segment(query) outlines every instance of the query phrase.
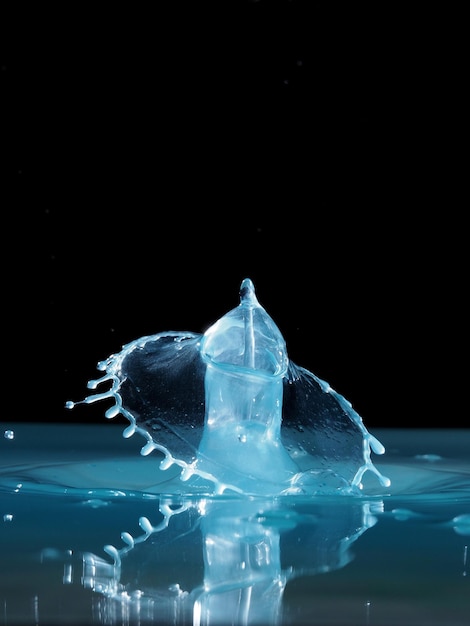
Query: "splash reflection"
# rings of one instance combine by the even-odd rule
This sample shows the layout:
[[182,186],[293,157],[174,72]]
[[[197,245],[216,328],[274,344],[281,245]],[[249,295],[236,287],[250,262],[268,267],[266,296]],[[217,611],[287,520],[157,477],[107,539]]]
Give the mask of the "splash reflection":
[[383,501],[323,502],[303,508],[298,504],[280,506],[273,501],[218,499],[179,502],[173,498],[160,499],[158,523],[152,522],[146,517],[140,518],[139,525],[142,532],[135,537],[126,531],[121,534],[122,546],[106,545],[103,550],[112,560],[88,552],[83,555],[82,585],[97,593],[94,609],[97,623],[108,624],[122,623],[123,616],[132,622],[149,621],[156,624],[278,624],[282,617],[282,598],[287,582],[297,576],[318,574],[342,568],[352,560],[350,546],[377,521],[376,514],[382,512]]

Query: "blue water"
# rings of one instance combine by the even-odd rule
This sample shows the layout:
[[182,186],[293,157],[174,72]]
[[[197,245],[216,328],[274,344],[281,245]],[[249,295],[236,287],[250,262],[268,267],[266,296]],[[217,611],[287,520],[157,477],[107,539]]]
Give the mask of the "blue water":
[[[96,365],[102,376],[86,384],[94,393],[77,402],[68,399],[65,406],[69,409],[103,400],[113,402],[104,413],[107,418],[124,417],[129,423],[123,435],[128,438],[137,435],[143,440],[141,453],[146,456],[156,451],[160,458],[160,470],[180,470],[181,481],[169,487],[171,493],[182,489],[188,495],[234,493],[259,496],[336,494],[340,492],[359,495],[365,481],[373,476],[381,486],[390,486],[389,478],[378,470],[372,454],[382,455],[385,451],[383,444],[370,433],[350,402],[316,375],[290,361],[285,340],[274,321],[258,301],[253,282],[248,278],[242,281],[239,293],[239,304],[211,325],[204,334],[191,332],[167,331],[135,339]],[[161,475],[158,482],[170,478]]]
[[141,457],[139,441],[122,439],[122,426],[111,424],[102,426],[6,424],[0,446],[0,533],[2,564],[0,572],[0,624],[248,624],[469,625],[470,609],[470,431],[415,431],[383,430],[374,433],[388,450],[376,465],[391,479],[391,487],[365,483],[363,496],[289,496],[271,497],[209,496],[189,497],[174,490],[179,481],[158,470],[159,458]]

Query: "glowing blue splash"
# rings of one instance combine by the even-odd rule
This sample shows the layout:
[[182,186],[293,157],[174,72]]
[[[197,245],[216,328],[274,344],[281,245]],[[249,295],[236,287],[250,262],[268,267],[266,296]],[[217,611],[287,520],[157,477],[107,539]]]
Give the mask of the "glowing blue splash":
[[[179,468],[178,486],[172,485],[171,489],[187,494],[217,494],[228,492],[257,495],[360,493],[365,472],[372,472],[384,487],[391,483],[371,462],[371,453],[384,454],[383,445],[368,432],[359,416],[348,401],[315,375],[289,361],[285,342],[277,326],[257,300],[252,280],[244,279],[240,291],[240,305],[220,319],[203,334],[170,331],[140,338],[124,346],[121,352],[98,364],[98,369],[106,373],[99,379],[88,383],[92,389],[105,382],[111,382],[110,390],[88,396],[81,404],[112,398],[115,404],[105,412],[108,419],[121,414],[131,422],[122,435],[129,437],[137,432],[147,440],[141,451],[144,456],[156,450],[164,456],[158,467],[163,472],[172,466]],[[71,409],[76,403],[68,402],[66,406]]]

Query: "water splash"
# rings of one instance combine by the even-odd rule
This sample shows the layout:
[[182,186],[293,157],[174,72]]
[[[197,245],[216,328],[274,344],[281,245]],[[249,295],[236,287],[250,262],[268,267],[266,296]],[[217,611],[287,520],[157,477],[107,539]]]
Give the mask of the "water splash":
[[251,495],[348,494],[362,492],[364,473],[371,472],[383,486],[390,486],[390,480],[382,475],[371,460],[371,453],[384,454],[384,447],[365,427],[360,417],[345,398],[312,373],[289,360],[285,342],[277,326],[258,301],[252,281],[247,278],[241,284],[239,305],[213,324],[204,334],[170,331],[136,339],[97,365],[104,376],[88,383],[88,388],[95,389],[104,383],[110,383],[109,390],[94,393],[78,403],[66,402],[67,408],[113,398],[114,404],[104,414],[110,419],[122,414],[130,423],[122,435],[127,438],[137,433],[147,440],[140,453],[146,455],[155,451],[161,455],[160,469],[164,471],[174,465],[180,469],[179,490],[187,494],[220,494],[226,492]]

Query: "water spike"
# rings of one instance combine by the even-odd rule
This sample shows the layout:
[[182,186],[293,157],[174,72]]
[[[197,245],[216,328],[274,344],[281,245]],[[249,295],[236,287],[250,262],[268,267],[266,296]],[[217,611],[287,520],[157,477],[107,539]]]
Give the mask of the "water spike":
[[243,306],[254,307],[259,305],[255,292],[254,285],[250,278],[246,278],[241,282],[240,293],[240,304]]
[[[124,438],[128,438],[134,435],[136,427],[135,428],[135,424],[132,424],[126,428],[123,432],[122,434]],[[108,417],[107,413],[106,416],[107,417]]]
[[146,456],[150,454],[155,448],[155,446],[150,440],[146,445],[142,447],[140,452],[142,456]]
[[148,518],[143,516],[139,518],[139,525],[146,534],[151,534],[153,531],[153,527]]
[[373,451],[377,454],[381,455],[385,453],[385,448],[381,442],[375,437],[369,434],[368,439],[371,447]]
[[111,407],[105,412],[105,416],[107,419],[111,419],[115,417],[119,414],[120,414],[120,407],[117,405],[115,405]]
[[378,470],[374,468],[374,472],[378,478],[383,487],[390,487],[391,485],[391,479],[388,477],[382,475]]
[[114,397],[113,391],[111,390],[105,392],[88,396],[80,403],[88,404],[91,404],[96,402],[99,401]]
[[87,388],[91,389],[95,389],[100,385],[103,383],[113,379],[115,377],[111,374],[107,373],[98,379],[90,380],[87,384]]
[[105,545],[103,549],[106,553],[114,559],[114,562],[116,566],[120,566],[121,560],[119,552],[113,545]]
[[123,541],[125,543],[132,548],[132,546],[133,548],[135,543],[134,539],[131,534],[127,532],[123,532],[122,534],[121,532],[121,538]]
[[168,455],[161,461],[159,466],[162,471],[167,470],[173,463],[174,462],[172,457],[170,456],[172,455]]

